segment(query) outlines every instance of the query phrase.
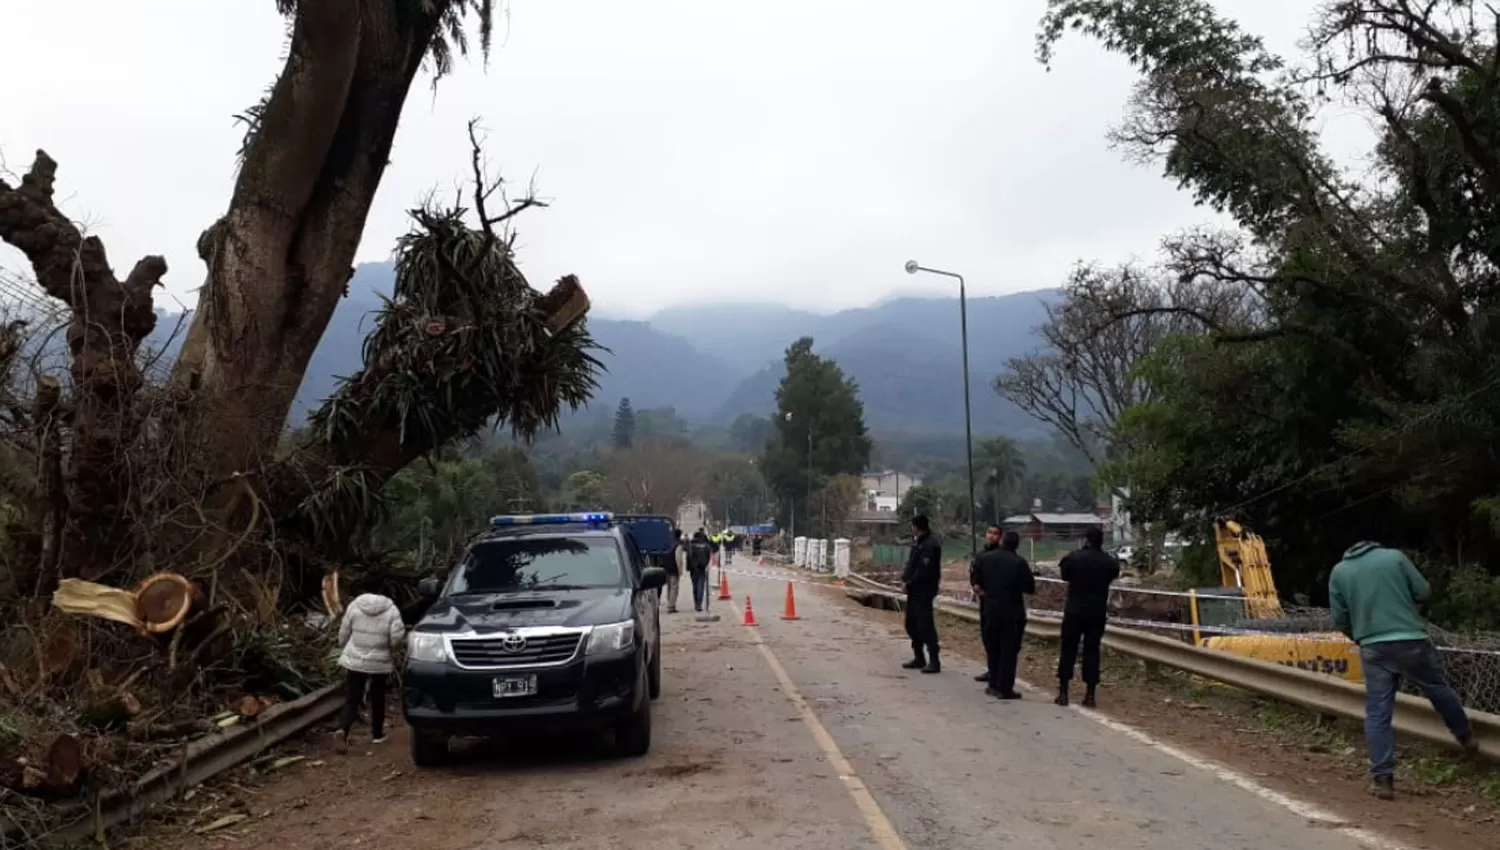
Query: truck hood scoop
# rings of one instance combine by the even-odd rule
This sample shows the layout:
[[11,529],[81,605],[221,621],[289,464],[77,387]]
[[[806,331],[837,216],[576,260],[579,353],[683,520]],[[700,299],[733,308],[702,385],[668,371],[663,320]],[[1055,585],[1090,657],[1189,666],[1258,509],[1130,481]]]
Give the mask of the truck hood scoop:
[[489,609],[492,612],[547,609],[577,606],[576,600],[570,603],[548,598],[528,599],[504,600],[498,601],[492,604]]

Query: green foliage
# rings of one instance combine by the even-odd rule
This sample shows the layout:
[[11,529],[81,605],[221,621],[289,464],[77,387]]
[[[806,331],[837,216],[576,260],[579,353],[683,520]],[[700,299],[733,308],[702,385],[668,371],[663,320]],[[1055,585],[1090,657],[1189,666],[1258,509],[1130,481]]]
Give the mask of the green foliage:
[[974,461],[976,481],[981,493],[975,495],[982,504],[982,513],[992,522],[999,523],[1005,515],[1007,496],[1013,503],[1016,490],[1025,480],[1026,462],[1018,445],[1008,438],[998,437],[984,440],[976,447]]
[[868,464],[872,448],[856,386],[833,361],[812,353],[813,339],[805,337],[791,344],[785,355],[786,372],[776,393],[778,410],[773,420],[777,436],[765,447],[761,462],[762,475],[778,499],[778,518],[784,524],[792,520],[789,511],[794,504],[797,529],[813,529],[808,502],[813,490],[820,489],[825,479],[838,474],[860,475]]
[[[316,539],[337,540],[378,515],[379,493],[390,468],[503,423],[518,440],[529,440],[544,428],[555,428],[562,410],[582,406],[593,392],[601,365],[589,352],[596,348],[583,320],[554,332],[547,303],[527,283],[516,266],[510,242],[465,224],[465,209],[428,209],[411,212],[417,228],[397,241],[394,297],[385,301],[363,348],[364,369],[341,381],[336,393],[309,417],[309,441],[299,449],[330,460],[335,471],[300,505],[300,522]],[[393,434],[395,446],[377,441]]]
[[729,427],[728,447],[733,451],[749,454],[759,453],[765,450],[766,446],[777,435],[770,418],[750,413],[744,413],[737,417]]
[[733,523],[759,523],[773,507],[773,501],[754,458],[737,454],[725,454],[713,458],[707,466],[701,495],[714,516],[729,517]]
[[585,469],[573,473],[568,476],[562,488],[561,501],[564,508],[571,511],[582,510],[600,510],[607,506],[607,479],[603,474]]
[[612,445],[617,449],[629,449],[634,442],[636,430],[636,417],[628,397],[621,399],[616,411],[611,437]]
[[670,407],[640,410],[635,415],[635,436],[642,440],[681,438],[689,436],[690,429],[686,420],[678,414],[675,408]]
[[489,518],[497,514],[539,512],[547,509],[536,474],[525,451],[515,446],[478,458],[441,462],[431,465],[417,465],[395,476],[385,488],[387,515],[375,529],[374,542],[396,564],[417,574],[448,567],[467,540],[488,527]]
[[903,494],[897,513],[904,518],[908,518],[918,515],[924,515],[932,518],[939,517],[940,507],[944,500],[944,493],[936,487],[924,484],[910,488]]
[[[1039,42],[1044,59],[1067,29],[1081,30],[1127,58],[1142,72],[1132,109],[1115,138],[1134,156],[1160,161],[1170,178],[1239,225],[1237,233],[1190,232],[1167,241],[1165,264],[1180,281],[1205,286],[1234,286],[1257,300],[1249,322],[1163,345],[1137,367],[1152,392],[1119,417],[1114,435],[1130,448],[1107,469],[1107,478],[1131,481],[1133,517],[1184,530],[1215,514],[1232,514],[1266,536],[1282,589],[1322,597],[1328,569],[1348,543],[1364,537],[1429,555],[1440,564],[1495,564],[1499,554],[1500,458],[1493,450],[1500,414],[1500,152],[1492,130],[1500,120],[1500,67],[1495,62],[1495,15],[1463,0],[1414,5],[1355,0],[1320,8],[1311,29],[1309,70],[1296,73],[1203,0],[1052,0]],[[1341,110],[1366,109],[1382,137],[1358,180],[1343,172],[1319,149],[1314,110],[1320,97],[1338,98]],[[1468,566],[1453,570],[1447,591],[1454,607],[1434,609],[1448,623],[1478,622],[1482,605],[1493,611],[1492,579]]]

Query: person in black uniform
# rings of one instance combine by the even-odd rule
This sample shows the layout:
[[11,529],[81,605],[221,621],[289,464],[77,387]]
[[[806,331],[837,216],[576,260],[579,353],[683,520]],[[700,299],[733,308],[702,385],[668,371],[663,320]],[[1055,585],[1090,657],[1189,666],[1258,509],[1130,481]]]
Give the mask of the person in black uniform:
[[[999,548],[1001,537],[1001,531],[998,526],[992,525],[986,529],[984,548],[972,559],[969,571],[969,583],[977,596],[979,592],[978,565],[980,557],[985,553]],[[981,637],[984,633],[986,620],[985,607],[980,603],[979,609]],[[989,682],[990,678],[989,670],[987,669],[973,677],[976,682]]]
[[1035,579],[1027,561],[1018,554],[1019,536],[1015,531],[1004,533],[997,548],[987,550],[976,561],[976,592],[979,596],[982,621],[982,636],[989,667],[987,694],[1005,700],[1019,699],[1020,695],[1015,689],[1016,672],[1027,620],[1024,596],[1035,592]]
[[902,577],[903,586],[907,595],[905,625],[913,651],[913,659],[902,666],[906,669],[919,669],[923,673],[934,674],[940,672],[939,648],[935,617],[935,600],[941,585],[941,546],[931,531],[928,517],[916,514],[910,521],[914,539]]
[[1102,548],[1102,531],[1097,528],[1088,528],[1083,547],[1065,556],[1060,563],[1061,577],[1068,587],[1061,632],[1060,654],[1058,667],[1059,693],[1055,702],[1065,707],[1069,702],[1069,685],[1072,678],[1080,642],[1083,646],[1082,673],[1086,688],[1083,705],[1091,708],[1096,705],[1096,689],[1100,680],[1100,646],[1106,625],[1108,597],[1111,584],[1120,574],[1119,562]]

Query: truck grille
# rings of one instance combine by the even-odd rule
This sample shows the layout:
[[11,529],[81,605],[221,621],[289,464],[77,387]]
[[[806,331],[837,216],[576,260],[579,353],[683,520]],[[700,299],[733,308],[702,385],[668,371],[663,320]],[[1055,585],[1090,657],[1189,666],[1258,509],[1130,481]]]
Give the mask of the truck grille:
[[577,653],[583,633],[565,633],[542,636],[527,635],[525,647],[516,652],[505,649],[503,636],[455,639],[450,642],[454,659],[459,666],[477,668],[500,667],[522,667],[558,664],[568,661]]

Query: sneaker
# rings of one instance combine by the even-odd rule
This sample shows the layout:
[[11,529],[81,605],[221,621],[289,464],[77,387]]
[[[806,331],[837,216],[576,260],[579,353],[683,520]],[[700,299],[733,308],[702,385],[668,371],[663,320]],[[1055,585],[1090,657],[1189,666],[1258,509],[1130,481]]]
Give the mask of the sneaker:
[[1371,782],[1370,789],[1371,794],[1381,800],[1394,800],[1395,797],[1393,777],[1388,776],[1382,777],[1374,777]]
[[1480,755],[1480,748],[1478,739],[1474,734],[1470,733],[1467,737],[1459,741],[1464,756],[1469,759],[1478,759]]
[[377,745],[382,744],[388,741],[388,734],[381,734],[372,738],[371,743]]
[[920,669],[926,666],[926,663],[924,659],[913,659],[907,662],[906,662],[901,665],[903,669],[911,670]]

